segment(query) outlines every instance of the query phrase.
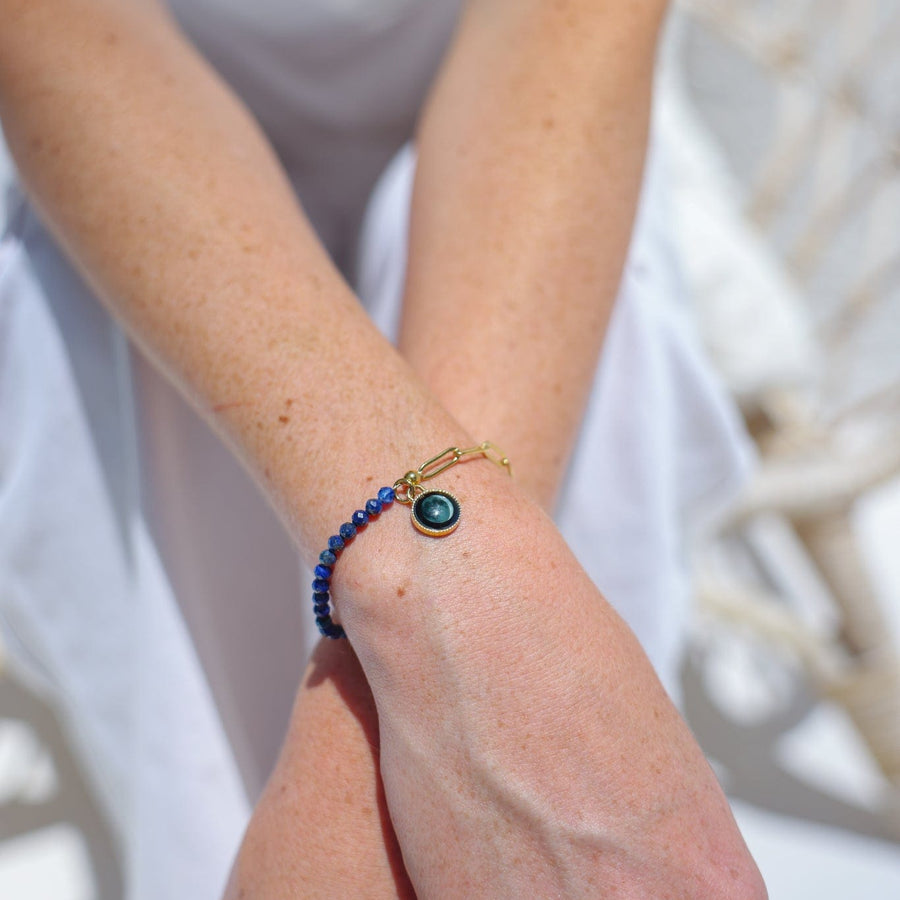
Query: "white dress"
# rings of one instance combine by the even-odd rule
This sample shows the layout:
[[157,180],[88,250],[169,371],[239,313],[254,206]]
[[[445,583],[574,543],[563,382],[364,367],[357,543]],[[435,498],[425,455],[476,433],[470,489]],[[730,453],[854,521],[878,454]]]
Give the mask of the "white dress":
[[[246,475],[171,388],[140,359],[55,246],[11,179],[0,245],[0,637],[18,673],[53,700],[121,843],[129,899],[217,898],[251,806],[272,763],[315,629],[308,614],[307,579],[286,536]],[[558,523],[587,570],[632,626],[670,690],[674,690],[688,592],[680,544],[688,516],[721,502],[739,482],[744,465],[743,434],[694,341],[667,235],[661,148],[657,147],[648,175],[635,239],[579,441],[562,496]],[[178,0],[174,11],[189,35],[252,109],[267,131],[319,233],[347,272],[356,271],[360,297],[388,335],[397,323],[414,155],[401,150],[374,192],[360,240],[360,219],[377,174],[403,145],[453,27],[458,4],[418,0],[255,0]]]

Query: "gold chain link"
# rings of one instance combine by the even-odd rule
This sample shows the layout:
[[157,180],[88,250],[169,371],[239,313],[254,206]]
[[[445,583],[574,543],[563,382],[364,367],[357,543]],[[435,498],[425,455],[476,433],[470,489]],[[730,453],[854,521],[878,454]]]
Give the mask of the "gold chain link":
[[465,449],[451,447],[427,460],[415,470],[408,472],[393,484],[397,502],[406,505],[411,505],[418,495],[424,492],[420,482],[430,480],[463,460],[467,456],[478,454],[512,474],[510,459],[497,447],[489,441],[485,441],[477,446]]

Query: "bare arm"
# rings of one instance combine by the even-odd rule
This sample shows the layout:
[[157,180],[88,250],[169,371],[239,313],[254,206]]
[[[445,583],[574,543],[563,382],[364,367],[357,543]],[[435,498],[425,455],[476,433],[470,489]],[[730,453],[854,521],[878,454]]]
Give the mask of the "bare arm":
[[[415,455],[422,441],[457,439],[460,428],[426,392],[392,348],[380,338],[315,239],[271,151],[250,116],[181,37],[156,3],[115,0],[3,0],[0,42],[0,114],[15,162],[45,219],[99,295],[140,345],[210,419],[264,484],[309,559],[366,492],[366,474],[394,470],[400,459]],[[348,447],[335,454],[333,435],[365,435],[366,467]],[[400,435],[383,420],[393,412],[414,424]],[[348,389],[360,384],[372,386],[377,403],[366,393]]]
[[[43,214],[111,310],[229,440],[276,503],[307,559],[374,488],[443,446],[466,440],[464,430],[373,329],[311,235],[269,151],[249,117],[181,40],[155,7],[100,0],[1,0],[4,28],[0,36],[0,113],[16,159]],[[379,716],[381,764],[388,803],[409,873],[420,896],[501,896],[535,887],[538,893],[648,895],[674,885],[681,896],[757,896],[749,863],[718,787],[631,636],[581,571],[550,524],[526,496],[483,463],[458,467],[445,481],[463,500],[466,519],[452,540],[436,541],[413,534],[401,513],[386,516],[340,561],[335,582],[345,623],[372,689]]]
[[664,0],[546,3],[517,0],[475,0],[469,3],[456,41],[428,103],[418,140],[419,158],[414,192],[409,265],[401,342],[401,351],[438,397],[472,433],[490,433],[516,462],[516,476],[548,510],[552,506],[584,409],[628,247],[644,162],[657,32],[666,6]]

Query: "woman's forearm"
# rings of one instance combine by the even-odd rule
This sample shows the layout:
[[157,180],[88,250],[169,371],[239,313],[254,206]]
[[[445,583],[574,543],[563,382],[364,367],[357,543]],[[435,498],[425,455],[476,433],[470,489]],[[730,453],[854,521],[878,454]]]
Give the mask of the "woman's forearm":
[[647,135],[656,38],[666,3],[566,2],[471,0],[420,127],[401,349],[432,390],[468,429],[493,435],[515,461],[517,478],[547,507],[552,503],[580,422],[627,251],[640,184]]
[[231,875],[226,900],[272,900],[288,896],[314,900],[341,897],[409,900],[415,898],[391,824],[379,772],[378,724],[372,695],[351,647],[345,642],[322,641],[313,655],[298,696],[278,763],[258,803]]
[[99,295],[133,336],[229,440],[276,502],[309,560],[372,489],[367,477],[398,476],[423,453],[464,439],[457,425],[425,391],[393,349],[377,333],[315,239],[271,151],[249,115],[177,33],[156,5],[97,0],[42,0],[16,4],[6,0],[0,34],[0,114],[15,161],[42,214]]

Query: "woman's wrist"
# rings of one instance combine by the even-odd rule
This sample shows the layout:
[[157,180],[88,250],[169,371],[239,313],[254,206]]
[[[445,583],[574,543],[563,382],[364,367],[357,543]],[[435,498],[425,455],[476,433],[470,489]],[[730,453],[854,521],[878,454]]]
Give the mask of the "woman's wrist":
[[[421,533],[413,524],[411,508],[396,501],[367,524],[338,555],[331,580],[332,598],[337,611],[334,618],[344,624],[357,651],[396,660],[397,653],[414,646],[443,606],[465,616],[465,608],[476,601],[472,580],[484,565],[496,565],[504,558],[503,545],[512,538],[514,528],[526,528],[529,517],[542,515],[500,468],[477,456],[459,464],[427,482],[427,488],[451,494],[459,503],[459,523],[452,533],[438,538]],[[415,465],[404,465],[395,473],[398,478]],[[510,510],[521,508],[518,524]],[[392,485],[396,478],[390,478],[383,483]]]

